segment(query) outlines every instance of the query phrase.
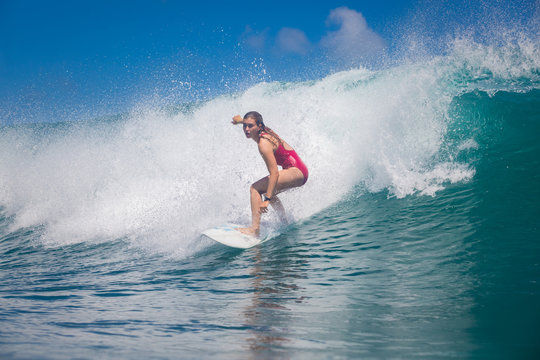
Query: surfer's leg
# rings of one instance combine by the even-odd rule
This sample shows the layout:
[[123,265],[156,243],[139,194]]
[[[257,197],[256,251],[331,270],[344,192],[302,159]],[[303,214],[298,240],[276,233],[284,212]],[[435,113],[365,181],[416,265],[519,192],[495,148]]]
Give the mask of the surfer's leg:
[[[301,186],[305,183],[303,174],[299,169],[295,168],[288,168],[290,169],[281,170],[279,173],[278,183],[276,187],[276,194],[284,191],[289,189]],[[277,212],[281,222],[286,225],[288,223],[284,207],[279,198],[274,194],[270,203]]]
[[[266,192],[268,185],[269,177],[267,176],[250,185],[250,194],[252,217],[252,226],[249,228],[239,228],[238,230],[244,233],[257,236],[259,235],[261,214],[259,212],[260,206],[262,202],[261,195]],[[304,177],[301,171],[297,168],[290,168],[279,171],[278,181],[276,185],[275,195],[288,189],[301,186],[304,182]],[[282,204],[278,199],[281,208],[284,211]]]
[[259,180],[250,186],[250,198],[252,217],[252,224],[250,228],[237,228],[241,232],[250,235],[259,236],[261,214],[259,212],[261,202],[262,204],[261,194],[265,192],[268,182],[268,177]]
[[277,212],[281,222],[286,225],[288,223],[284,207],[277,195],[273,195],[272,200],[271,199],[270,204],[276,211]]
[[287,169],[281,170],[279,172],[278,182],[276,188],[275,194],[279,194],[279,193],[289,189],[299,187],[304,184],[304,176],[300,170],[296,167],[292,167]]
[[[256,236],[258,236],[260,227],[261,213],[259,212],[260,206],[262,202],[261,196],[262,192],[254,186],[259,182],[266,179],[262,179],[250,187],[250,198],[251,204],[252,220],[252,224],[251,228]],[[268,183],[268,178],[265,182]]]

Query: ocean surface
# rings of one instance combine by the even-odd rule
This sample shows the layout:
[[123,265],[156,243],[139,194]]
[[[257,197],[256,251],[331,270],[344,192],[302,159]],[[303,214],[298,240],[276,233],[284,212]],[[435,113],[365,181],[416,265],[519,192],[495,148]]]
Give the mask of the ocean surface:
[[[91,121],[5,125],[0,132],[0,359],[267,359],[390,358],[421,359],[540,359],[540,53],[538,42],[524,38],[493,46],[455,39],[445,55],[393,65],[380,70],[350,69],[313,81],[260,83],[240,93],[231,93],[200,102],[164,107],[140,106],[127,113]],[[310,168],[310,179],[304,187],[281,195],[290,223],[282,225],[272,211],[263,218],[263,227],[272,239],[248,251],[228,248],[199,235],[207,228],[229,222],[249,224],[249,185],[267,172],[253,142],[246,140],[240,129],[229,124],[231,116],[252,110],[261,111],[267,124],[293,146]]]

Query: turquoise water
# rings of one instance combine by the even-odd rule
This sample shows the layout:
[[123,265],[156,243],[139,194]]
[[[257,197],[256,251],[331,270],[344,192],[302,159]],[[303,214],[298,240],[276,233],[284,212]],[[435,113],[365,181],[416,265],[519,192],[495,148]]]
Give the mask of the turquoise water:
[[[376,71],[356,69],[306,83],[262,83],[242,93],[227,95],[193,106],[162,110],[148,105],[108,121],[2,127],[0,131],[0,270],[0,357],[18,359],[109,358],[415,358],[531,359],[540,356],[540,247],[538,225],[540,194],[540,90],[537,43],[512,43],[497,49],[458,41],[447,56]],[[277,235],[271,240],[247,251],[227,248],[199,236],[203,229],[229,221],[249,223],[248,185],[266,172],[256,150],[229,121],[230,115],[258,108],[269,124],[294,146],[310,167],[310,180],[303,188],[281,196],[293,224],[284,228],[271,212],[262,223]]]

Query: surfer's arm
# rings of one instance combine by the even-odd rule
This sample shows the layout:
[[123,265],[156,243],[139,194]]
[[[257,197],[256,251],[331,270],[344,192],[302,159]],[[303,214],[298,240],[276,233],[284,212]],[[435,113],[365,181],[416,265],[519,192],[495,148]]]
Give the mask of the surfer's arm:
[[272,144],[268,141],[259,141],[259,150],[264,160],[266,165],[269,172],[269,180],[267,189],[266,194],[267,197],[272,197],[274,193],[277,182],[278,182],[279,172],[276,159],[274,155],[273,148]]
[[232,124],[238,124],[243,123],[243,119],[241,115],[235,115],[232,119]]

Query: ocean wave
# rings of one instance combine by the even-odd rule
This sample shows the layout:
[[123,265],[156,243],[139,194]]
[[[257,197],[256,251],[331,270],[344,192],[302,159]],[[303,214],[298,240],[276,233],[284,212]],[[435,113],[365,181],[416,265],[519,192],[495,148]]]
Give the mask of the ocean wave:
[[[198,235],[203,229],[228,221],[249,223],[248,185],[267,173],[255,148],[229,120],[233,114],[256,110],[263,114],[265,121],[295,148],[310,169],[310,179],[302,189],[283,194],[283,199],[291,218],[306,218],[341,200],[359,186],[366,192],[386,191],[390,197],[434,196],[448,184],[469,181],[475,176],[475,163],[489,140],[489,129],[500,126],[500,117],[489,104],[497,93],[528,94],[539,86],[539,52],[537,44],[524,39],[497,48],[460,39],[453,42],[447,55],[376,71],[357,69],[336,73],[319,80],[293,83],[260,83],[241,93],[228,94],[202,103],[162,108],[143,103],[129,113],[110,120],[67,124],[12,126],[0,129],[0,202],[7,216],[13,216],[9,231],[27,227],[39,227],[43,243],[50,246],[125,239],[137,247],[184,256],[196,252]],[[266,220],[269,224],[276,220],[270,214]],[[485,95],[469,101],[478,92]],[[520,101],[519,96],[506,101]]]

